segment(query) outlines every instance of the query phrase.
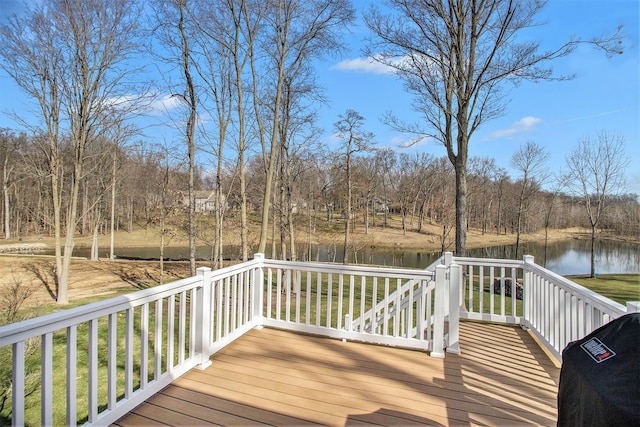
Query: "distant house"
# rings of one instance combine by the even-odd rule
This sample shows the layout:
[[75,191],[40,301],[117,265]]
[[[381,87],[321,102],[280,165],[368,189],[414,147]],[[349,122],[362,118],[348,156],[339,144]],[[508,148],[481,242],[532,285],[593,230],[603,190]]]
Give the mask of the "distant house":
[[[200,214],[211,215],[215,212],[216,205],[215,198],[215,191],[209,190],[196,190],[195,193],[195,212]],[[189,202],[188,197],[185,197],[183,201],[184,205],[187,206]],[[223,201],[225,200],[225,196],[222,194]]]
[[389,206],[389,202],[384,200],[379,199],[375,198],[377,199],[372,200],[372,204],[374,212],[389,212],[390,208]]

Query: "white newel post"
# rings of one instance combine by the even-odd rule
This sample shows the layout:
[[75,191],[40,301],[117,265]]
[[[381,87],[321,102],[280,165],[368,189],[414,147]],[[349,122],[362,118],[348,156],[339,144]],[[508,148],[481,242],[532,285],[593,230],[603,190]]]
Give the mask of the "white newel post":
[[451,252],[445,252],[444,255],[444,262],[443,264],[447,267],[449,267],[453,262],[453,253]]
[[259,266],[254,270],[253,285],[253,306],[252,319],[257,328],[263,328],[264,296],[264,265],[265,255],[262,253],[256,253],[254,256],[254,260],[259,261]]
[[640,313],[640,301],[631,301],[626,303],[627,313]]
[[200,363],[196,367],[202,371],[212,364],[209,358],[212,353],[210,349],[212,338],[211,319],[212,321],[212,292],[211,269],[207,267],[201,267],[196,270],[201,282],[201,286],[196,289],[196,303],[195,334],[196,338],[195,347],[195,351],[200,359]]
[[533,285],[532,280],[532,273],[528,266],[530,264],[535,264],[533,255],[523,255],[523,262],[524,263],[523,270],[523,309],[524,311],[523,316],[524,318],[521,322],[521,327],[526,329],[531,319],[531,309],[533,301],[531,296],[532,294],[532,289]]
[[447,352],[456,354],[460,354],[459,339],[459,329],[460,307],[460,296],[462,288],[462,266],[455,264],[451,264],[450,267],[449,294],[449,316]]
[[435,279],[436,283],[435,292],[434,322],[433,341],[433,346],[430,354],[432,357],[445,358],[444,347],[444,329],[445,307],[445,297],[447,292],[446,273],[447,266],[441,264],[441,265],[436,266],[436,274]]

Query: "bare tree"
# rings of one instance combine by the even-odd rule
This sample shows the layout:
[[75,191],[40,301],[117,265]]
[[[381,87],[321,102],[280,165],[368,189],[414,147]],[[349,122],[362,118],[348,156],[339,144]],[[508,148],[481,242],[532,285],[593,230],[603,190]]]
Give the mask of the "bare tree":
[[[265,55],[268,59],[262,68],[269,72],[267,76],[260,76],[258,72],[258,57],[252,56],[251,63],[254,86],[253,96],[257,123],[264,161],[265,177],[261,229],[258,251],[264,252],[267,243],[269,215],[269,203],[271,199],[274,174],[277,168],[276,162],[279,151],[279,142],[282,105],[286,81],[297,74],[298,69],[327,54],[332,54],[342,49],[342,41],[338,33],[354,20],[354,11],[349,0],[322,0],[311,2],[300,0],[276,0],[266,18],[269,25],[265,31],[265,35],[262,41]],[[267,115],[261,110],[259,80],[265,80],[269,85],[269,102]],[[262,117],[269,117],[270,127],[266,126]],[[267,129],[272,133],[267,137]]]
[[339,119],[334,125],[339,137],[343,142],[341,157],[341,165],[345,172],[346,182],[346,203],[344,219],[345,219],[344,244],[343,264],[348,264],[348,259],[349,237],[352,212],[352,166],[353,158],[360,153],[371,151],[374,135],[370,132],[364,131],[364,117],[353,110],[348,110],[343,114],[339,115]]
[[195,41],[196,26],[194,16],[194,9],[197,2],[190,0],[173,0],[169,1],[155,1],[154,6],[156,25],[156,36],[164,48],[162,60],[179,68],[180,80],[171,96],[180,98],[185,111],[186,120],[183,125],[188,158],[188,230],[190,270],[193,276],[196,272],[196,235],[195,212],[195,185],[196,125],[198,117],[199,100],[199,88],[196,81],[196,74],[194,70],[196,61],[192,45]]
[[624,137],[607,131],[600,131],[593,137],[586,137],[580,140],[567,158],[568,176],[567,185],[572,192],[581,197],[591,228],[591,251],[590,278],[595,277],[595,251],[597,235],[597,228],[610,197],[624,193],[625,183],[625,171],[629,164],[629,159],[625,153],[625,142]]
[[403,235],[405,235],[407,230],[407,215],[416,201],[420,192],[420,178],[419,171],[421,158],[419,154],[412,156],[406,153],[401,153],[391,180],[391,185],[396,196],[396,203],[398,204],[401,214]]
[[[205,84],[218,131],[216,147],[212,150],[216,157],[217,168],[215,189],[216,193],[216,231],[214,239],[214,264],[221,264],[223,256],[222,235],[226,198],[222,190],[223,150],[230,124],[234,123],[237,158],[237,174],[239,179],[241,259],[247,261],[249,249],[246,168],[246,157],[249,129],[247,117],[249,112],[245,104],[245,97],[252,92],[248,87],[246,67],[255,53],[255,41],[262,26],[262,20],[271,3],[248,0],[227,0],[223,2],[200,2],[193,12],[193,20],[197,27],[197,32],[194,37],[199,46],[203,65],[195,63]],[[235,122],[232,122],[232,109],[235,113]]]
[[189,204],[188,225],[190,271],[191,275],[195,275],[196,271],[195,254],[196,246],[195,237],[196,233],[195,228],[195,188],[194,184],[195,158],[195,130],[197,115],[197,100],[195,84],[191,74],[192,62],[190,43],[190,37],[187,33],[186,15],[188,14],[186,0],[178,0],[178,32],[179,42],[182,60],[181,68],[184,78],[186,89],[185,93],[182,97],[188,106],[188,116],[185,130],[185,134],[188,151],[189,166],[188,191]]
[[542,197],[544,210],[544,218],[545,238],[543,262],[542,266],[546,267],[547,262],[547,258],[549,234],[549,229],[551,225],[552,215],[555,211],[559,201],[559,197],[564,188],[564,181],[562,178],[562,173],[558,173],[553,178],[553,180],[549,189],[543,193]]
[[446,147],[448,157],[455,169],[456,187],[456,253],[462,257],[466,251],[467,209],[467,166],[469,141],[480,125],[503,114],[507,102],[502,91],[506,83],[516,83],[523,80],[535,81],[553,79],[552,70],[546,66],[552,60],[569,54],[580,43],[591,43],[611,53],[620,53],[618,42],[619,30],[612,37],[586,41],[578,39],[571,40],[553,50],[541,52],[539,42],[520,41],[519,34],[536,24],[535,17],[544,6],[545,1],[481,0],[462,0],[458,1],[428,0],[417,2],[410,0],[388,0],[389,9],[383,11],[374,5],[365,16],[365,23],[375,36],[366,50],[370,57],[394,69],[404,81],[406,89],[416,97],[412,107],[423,116],[427,126],[408,124],[391,115],[387,121],[394,128],[434,139]]
[[172,234],[167,228],[167,219],[177,207],[175,192],[176,186],[171,184],[174,170],[180,168],[182,159],[180,157],[176,158],[177,150],[169,143],[165,143],[159,147],[159,160],[161,171],[161,183],[156,183],[160,188],[160,209],[159,222],[161,238],[160,245],[160,274],[159,283],[162,284],[164,279],[164,253],[165,245],[172,239]]
[[389,190],[391,186],[390,180],[391,171],[395,168],[397,161],[396,153],[389,147],[380,149],[376,153],[377,163],[380,163],[381,175],[381,186],[382,186],[384,210],[383,223],[383,229],[387,226],[389,209],[389,202],[390,198],[389,194]]
[[118,179],[118,172],[120,168],[123,155],[122,150],[127,142],[133,135],[136,131],[135,127],[117,121],[108,133],[108,137],[111,144],[111,181],[110,188],[111,192],[110,207],[110,216],[109,220],[110,226],[109,235],[110,233],[109,259],[115,259],[115,239],[116,217],[116,199]]
[[446,158],[442,157],[436,160],[433,166],[436,176],[436,183],[434,187],[434,191],[436,199],[432,209],[435,213],[436,221],[442,229],[439,235],[441,253],[443,253],[451,248],[452,241],[450,237],[455,221],[455,212],[453,200],[455,191],[453,187],[453,177],[455,173],[452,169],[452,165],[448,162]]
[[373,224],[375,227],[376,213],[376,202],[375,197],[376,191],[381,184],[380,175],[381,166],[380,161],[380,157],[375,154],[361,159],[357,164],[359,179],[361,183],[360,188],[361,196],[363,200],[365,211],[363,216],[365,229],[365,234],[369,234],[370,217],[373,217]]
[[528,142],[519,148],[511,157],[511,165],[522,174],[519,182],[520,188],[518,200],[516,232],[516,240],[515,259],[519,256],[520,239],[522,228],[522,224],[527,210],[525,205],[534,193],[540,189],[540,185],[548,178],[548,170],[546,165],[550,155],[543,148],[537,144],[532,142]]
[[[85,174],[83,169],[86,149],[108,124],[101,119],[118,104],[118,100],[130,95],[131,89],[128,79],[135,69],[124,66],[136,47],[139,16],[137,3],[126,0],[54,0],[35,5],[23,15],[11,17],[8,23],[0,28],[0,65],[25,93],[38,104],[40,121],[44,128],[46,143],[41,146],[48,159],[56,242],[56,263],[57,303],[67,304],[68,277],[78,216],[78,196]],[[68,188],[63,188],[62,173],[61,142],[63,133],[67,134],[73,148],[72,178],[68,182]],[[66,236],[62,253],[63,206],[66,212],[64,217]],[[62,197],[67,194],[70,202],[63,204]]]
[[487,233],[491,209],[494,201],[493,179],[496,174],[497,170],[495,159],[483,157],[484,158],[474,157],[470,159],[470,168],[476,184],[471,193],[476,195],[477,204],[476,208],[480,211],[480,226],[483,235]]
[[24,145],[26,139],[25,134],[17,135],[8,129],[4,129],[0,128],[0,161],[2,169],[3,214],[4,219],[3,223],[5,239],[11,239],[11,190],[15,183],[16,169],[18,165],[17,158],[21,149]]
[[[238,167],[240,175],[244,169],[245,121],[245,113],[243,105],[243,96],[247,91],[243,82],[243,70],[253,46],[253,39],[259,26],[251,20],[248,0],[228,0],[224,2],[204,1],[192,2],[188,9],[190,20],[194,26],[191,36],[194,47],[192,51],[194,58],[193,64],[203,84],[201,108],[207,111],[215,128],[214,132],[209,131],[204,123],[202,127],[201,137],[207,144],[202,150],[213,156],[216,173],[213,184],[215,197],[215,225],[212,246],[212,268],[221,266],[224,258],[223,249],[223,233],[228,193],[223,189],[223,181],[225,162],[224,151],[227,141],[235,105],[237,129]],[[242,220],[241,235],[243,253],[246,253],[246,220]],[[241,207],[244,219],[246,207]],[[247,205],[245,200],[242,206]]]

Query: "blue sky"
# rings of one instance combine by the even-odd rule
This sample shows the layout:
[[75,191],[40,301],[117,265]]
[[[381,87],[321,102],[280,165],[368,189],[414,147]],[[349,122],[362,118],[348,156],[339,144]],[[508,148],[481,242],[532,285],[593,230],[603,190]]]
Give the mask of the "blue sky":
[[[631,165],[628,171],[629,191],[640,194],[640,141],[639,34],[640,2],[636,0],[551,0],[539,20],[547,23],[529,33],[531,38],[542,42],[543,47],[555,47],[572,36],[588,38],[613,30],[621,23],[625,26],[625,53],[608,60],[603,53],[588,47],[581,47],[570,56],[556,61],[553,66],[558,74],[576,74],[574,80],[561,82],[524,83],[510,90],[510,100],[504,116],[486,123],[475,133],[470,143],[470,156],[494,157],[498,165],[507,169],[514,178],[518,174],[509,168],[509,159],[522,143],[532,141],[544,147],[551,155],[549,165],[553,171],[564,167],[565,157],[579,139],[592,136],[603,130],[624,136]],[[330,58],[318,65],[319,84],[325,88],[330,104],[321,108],[319,124],[324,130],[323,140],[330,143],[338,115],[349,109],[356,110],[366,118],[366,129],[375,133],[378,146],[400,147],[410,136],[392,131],[379,121],[387,111],[408,120],[419,118],[410,108],[411,98],[405,93],[399,80],[379,67],[373,66],[363,56],[362,49],[367,30],[359,21],[345,37],[349,47],[341,57]],[[11,80],[0,71],[0,127],[17,128],[8,112],[24,110],[24,99]],[[422,150],[439,157],[446,154],[443,145],[427,142],[408,150]],[[0,0],[0,17],[18,10],[16,0]],[[359,19],[362,12],[373,0],[354,0]],[[158,138],[164,138],[172,131],[160,125],[150,132],[158,132]]]

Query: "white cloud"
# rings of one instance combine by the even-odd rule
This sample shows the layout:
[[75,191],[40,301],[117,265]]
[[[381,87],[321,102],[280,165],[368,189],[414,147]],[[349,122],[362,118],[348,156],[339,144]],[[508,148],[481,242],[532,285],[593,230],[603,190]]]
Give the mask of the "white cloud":
[[390,141],[394,147],[407,148],[414,148],[423,147],[435,141],[431,136],[421,135],[416,135],[412,136],[406,135],[397,135],[392,137]]
[[535,117],[531,116],[527,116],[513,123],[509,128],[505,129],[497,130],[493,132],[489,135],[489,139],[497,139],[511,136],[520,133],[526,132],[530,130],[538,124],[542,123],[542,119]]
[[156,92],[150,92],[142,94],[128,94],[111,97],[105,100],[105,104],[113,108],[125,110],[141,114],[145,114],[153,116],[162,116],[179,107],[185,105],[184,99],[180,96],[168,94],[163,94]]
[[184,104],[184,100],[179,96],[169,94],[169,95],[160,96],[156,97],[152,102],[150,102],[147,108],[148,114],[156,116],[160,116],[165,114],[170,111]]
[[329,68],[332,70],[347,71],[355,71],[374,74],[385,74],[390,75],[395,73],[395,69],[377,61],[371,57],[362,58],[358,57],[359,58],[344,60]]

